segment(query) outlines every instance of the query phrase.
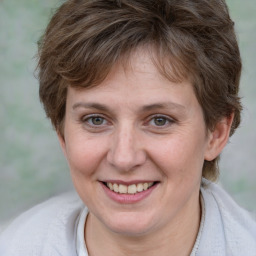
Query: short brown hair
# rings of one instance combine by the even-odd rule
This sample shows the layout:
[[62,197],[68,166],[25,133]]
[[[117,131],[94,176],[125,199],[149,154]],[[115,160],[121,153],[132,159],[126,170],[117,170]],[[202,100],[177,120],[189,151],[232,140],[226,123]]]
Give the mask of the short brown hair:
[[[68,86],[81,88],[95,86],[104,80],[116,62],[128,57],[139,47],[149,46],[154,49],[155,63],[161,73],[171,80],[179,81],[189,78],[193,85],[196,96],[202,108],[207,129],[213,129],[217,122],[223,117],[229,116],[234,112],[234,119],[231,129],[231,136],[239,125],[241,106],[238,94],[241,69],[241,60],[233,23],[224,0],[87,0],[68,0],[56,11],[39,43],[39,60],[38,64],[40,88],[40,98],[43,104],[47,115],[57,131],[62,132],[62,125],[65,115],[65,109],[67,90]],[[203,177],[214,180],[218,177],[218,157],[212,161],[205,161],[203,169]]]

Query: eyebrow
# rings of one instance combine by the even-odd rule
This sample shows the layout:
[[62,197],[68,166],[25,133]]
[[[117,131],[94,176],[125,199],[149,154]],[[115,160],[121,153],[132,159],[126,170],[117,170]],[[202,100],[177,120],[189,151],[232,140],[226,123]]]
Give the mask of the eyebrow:
[[[150,111],[156,109],[176,109],[180,111],[185,111],[186,107],[182,105],[177,103],[171,102],[163,102],[159,103],[155,103],[142,106],[139,112],[145,112]],[[110,111],[109,107],[103,104],[90,102],[87,103],[83,102],[78,102],[73,105],[72,108],[74,110],[78,108],[84,108],[95,109],[108,112],[109,111]]]
[[142,107],[142,111],[149,111],[155,109],[169,109],[167,108],[180,110],[182,111],[185,111],[185,106],[182,105],[177,103],[171,102],[165,102],[163,103],[157,103],[146,105]]
[[75,103],[72,107],[73,111],[74,110],[78,108],[92,108],[97,109],[103,111],[107,111],[110,109],[105,105],[97,103],[91,103],[77,102],[79,103]]

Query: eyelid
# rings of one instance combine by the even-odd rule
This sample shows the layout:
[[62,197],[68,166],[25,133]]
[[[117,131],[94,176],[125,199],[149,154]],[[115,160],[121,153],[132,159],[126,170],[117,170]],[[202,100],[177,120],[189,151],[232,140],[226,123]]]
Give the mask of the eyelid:
[[95,117],[98,117],[106,119],[104,115],[102,114],[94,113],[92,114],[88,114],[82,115],[82,118],[80,119],[84,120]]
[[175,121],[175,119],[174,118],[164,114],[152,114],[154,115],[150,115],[148,119],[159,118],[164,118],[170,121]]
[[149,124],[153,119],[158,118],[162,118],[166,119],[168,123],[162,126],[156,126],[156,125],[153,127],[162,128],[166,128],[166,126],[170,125],[176,122],[177,121],[173,118],[167,115],[163,114],[152,114],[154,115],[150,115],[147,120],[146,123]]
[[[107,125],[109,122],[105,115],[96,113],[91,114],[83,115],[81,118],[81,122],[86,126],[93,128],[101,128]],[[92,118],[98,118],[96,117],[101,118],[106,122],[105,124],[97,125],[90,124],[88,120]]]
[[[112,123],[108,120],[110,119],[104,114],[98,113],[93,113],[91,114],[86,114],[82,116],[79,120],[83,125],[89,127],[89,128],[100,129],[105,127]],[[166,128],[176,122],[178,121],[174,118],[164,114],[152,114],[146,118],[146,120],[143,124],[143,126],[149,126],[160,129],[162,128]],[[90,124],[88,120],[91,118],[96,118],[98,117],[104,119],[105,122],[103,124],[97,125]],[[155,119],[156,118],[162,118],[166,119],[167,123],[161,126],[162,125],[157,126],[149,123]]]

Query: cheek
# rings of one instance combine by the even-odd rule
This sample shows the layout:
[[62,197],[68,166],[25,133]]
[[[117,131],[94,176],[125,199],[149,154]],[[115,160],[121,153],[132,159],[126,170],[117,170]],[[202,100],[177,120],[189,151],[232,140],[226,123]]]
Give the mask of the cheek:
[[77,136],[70,136],[66,142],[66,149],[67,159],[70,167],[71,175],[86,176],[93,175],[101,161],[104,155],[104,151],[103,142],[98,142],[97,140],[93,140],[88,138],[84,138]]
[[70,173],[74,186],[76,190],[86,205],[90,205],[91,195],[96,193],[95,188],[95,182],[97,182],[97,171],[102,160],[103,153],[101,147],[97,146],[102,144],[95,144],[94,141],[87,139],[86,140],[82,139],[73,139],[69,138],[66,142],[67,156],[67,160],[69,165]]
[[204,145],[203,141],[200,137],[192,136],[186,136],[183,134],[182,136],[178,136],[174,138],[166,140],[161,145],[161,147],[156,147],[152,148],[153,154],[155,159],[162,170],[165,170],[165,174],[169,176],[183,177],[184,175],[188,176],[196,174],[194,173],[200,174],[203,166],[204,158]]

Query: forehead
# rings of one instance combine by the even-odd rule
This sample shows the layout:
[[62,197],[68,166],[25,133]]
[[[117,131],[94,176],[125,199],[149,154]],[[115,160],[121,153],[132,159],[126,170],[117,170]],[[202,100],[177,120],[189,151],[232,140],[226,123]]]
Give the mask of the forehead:
[[127,79],[131,80],[132,79],[138,80],[140,76],[145,79],[149,79],[168,80],[174,84],[181,84],[185,81],[188,82],[192,81],[191,77],[189,72],[182,68],[180,63],[171,56],[165,55],[163,57],[163,52],[158,48],[154,46],[149,44],[135,48],[128,52],[123,53],[118,59],[117,61],[109,65],[109,67],[105,73],[104,77],[99,78],[94,80],[92,84],[85,83],[78,87],[82,89],[85,88],[101,87],[102,85],[106,86],[106,83],[115,77],[117,79],[119,75],[125,75]]
[[182,57],[174,57],[170,51],[165,51],[160,47],[156,45],[149,44],[142,46],[138,47],[127,53],[121,56],[117,63],[112,67],[111,72],[116,66],[121,65],[125,71],[131,71],[136,70],[137,72],[141,71],[142,72],[147,72],[148,66],[153,64],[155,69],[155,73],[175,83],[180,83],[186,80],[192,81],[192,76],[190,71],[182,63]]
[[191,83],[186,80],[179,82],[171,81],[161,74],[150,54],[146,51],[135,51],[128,61],[124,62],[119,61],[115,64],[105,79],[105,80],[96,86],[79,90],[68,90],[68,95],[67,102],[69,106],[71,102],[76,106],[87,104],[92,105],[96,103],[100,103],[104,105],[112,105],[113,107],[124,106],[131,109],[134,107],[151,106],[170,106],[172,103],[172,107],[177,106],[187,107],[193,102],[197,103]]

